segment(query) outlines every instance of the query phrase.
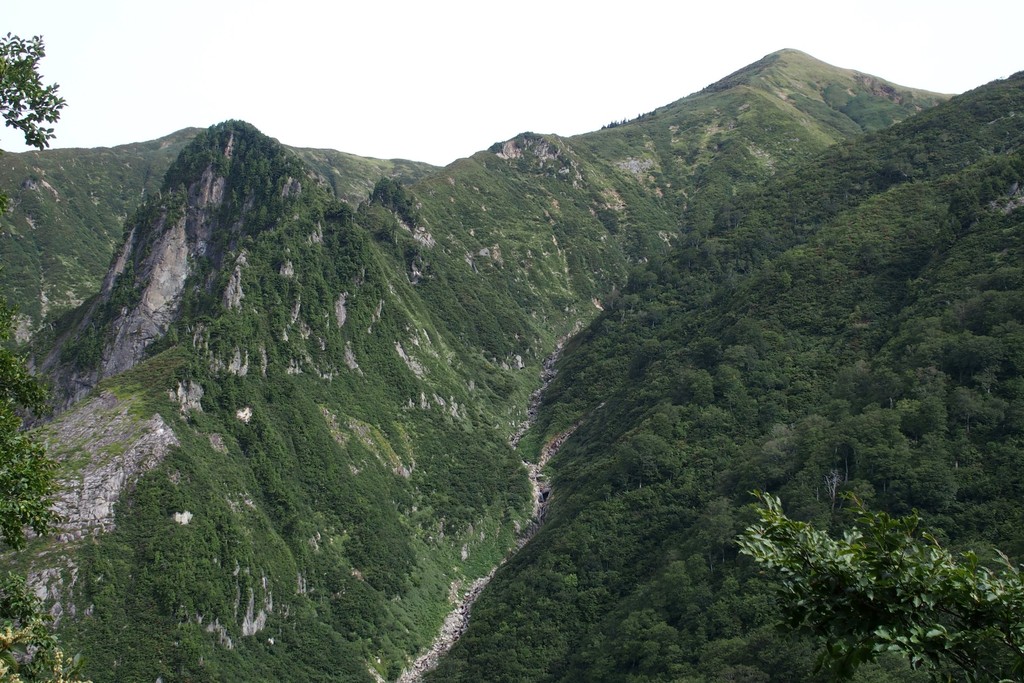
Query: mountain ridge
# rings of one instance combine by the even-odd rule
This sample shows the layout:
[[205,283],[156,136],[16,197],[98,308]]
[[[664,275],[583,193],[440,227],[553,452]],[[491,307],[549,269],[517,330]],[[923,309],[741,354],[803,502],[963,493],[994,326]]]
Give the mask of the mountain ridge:
[[[83,465],[65,444],[99,435],[60,436],[87,410],[108,412],[132,421],[123,438],[94,456],[95,464],[133,450],[131,435],[144,424],[171,431],[176,441],[152,468],[119,484],[113,528],[62,548],[39,538],[24,557],[50,558],[41,583],[65,615],[63,633],[94,660],[94,677],[216,680],[226,678],[393,679],[430,640],[459,588],[487,574],[513,544],[531,509],[524,461],[535,463],[549,437],[619,390],[622,371],[660,391],[650,368],[662,358],[653,337],[630,345],[630,355],[591,359],[587,391],[566,401],[565,379],[555,381],[546,411],[513,452],[508,440],[530,416],[528,396],[539,386],[541,365],[560,337],[597,316],[599,323],[569,344],[571,354],[617,317],[655,331],[668,313],[643,298],[668,270],[664,258],[691,259],[717,274],[726,234],[747,235],[748,196],[769,179],[781,183],[834,145],[862,133],[833,124],[836,111],[776,105],[764,92],[741,86],[683,99],[671,110],[580,136],[521,134],[406,184],[389,178],[367,180],[368,195],[349,205],[337,195],[342,184],[243,122],[225,122],[199,133],[125,227],[125,240],[96,299],[56,323],[50,357],[85,375],[94,390],[48,427],[74,481]],[[178,255],[173,287],[157,297],[147,294],[167,261],[160,254]],[[496,581],[543,555],[549,539],[514,558]],[[568,441],[563,463],[577,457],[580,437],[601,438],[593,423]],[[574,484],[563,478],[552,503],[571,506]],[[686,375],[679,388],[707,398],[699,379]],[[138,336],[146,300],[153,324],[147,339]],[[561,364],[563,377],[584,375],[571,357]],[[570,526],[563,516],[544,539]],[[333,645],[328,661],[317,659],[326,642]],[[758,239],[785,228],[766,225]],[[737,278],[752,265],[734,262]],[[881,175],[900,180],[900,166]],[[662,291],[666,307],[678,294]]]
[[[749,490],[779,491],[794,516],[840,533],[851,520],[842,492],[897,515],[917,508],[944,545],[995,557],[990,543],[1019,559],[1018,476],[1011,471],[1021,452],[1021,365],[1015,349],[1024,316],[1021,306],[1021,211],[1024,73],[977,88],[897,125],[832,147],[719,206],[707,232],[693,231],[668,253],[635,273],[619,299],[567,347],[537,420],[542,435],[581,423],[551,466],[555,492],[546,525],[523,554],[497,575],[477,604],[469,630],[430,680],[676,680],[825,680],[814,671],[815,642],[776,630],[775,594],[755,568],[737,556],[733,538],[752,519]],[[855,680],[925,680],[901,661],[881,659]]]
[[[0,272],[0,289],[10,300],[20,302],[18,342],[27,342],[51,313],[59,314],[79,304],[98,288],[115,247],[121,242],[123,224],[144,200],[158,191],[166,171],[176,156],[202,129],[186,128],[151,141],[88,149],[67,148],[17,153],[4,153],[0,165],[0,184],[11,189],[12,205],[7,215],[0,217],[0,260],[6,265]],[[432,167],[418,162],[364,158],[342,152],[294,148],[328,182],[338,196],[354,204],[363,199],[378,175],[401,174],[413,180]]]

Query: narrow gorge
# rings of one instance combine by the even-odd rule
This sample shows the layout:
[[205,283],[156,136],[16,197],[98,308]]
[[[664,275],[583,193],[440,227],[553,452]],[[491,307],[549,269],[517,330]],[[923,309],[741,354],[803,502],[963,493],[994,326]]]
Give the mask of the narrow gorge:
[[[551,438],[540,450],[536,463],[524,460],[523,464],[528,473],[531,487],[533,508],[529,524],[519,531],[515,545],[506,556],[485,575],[473,581],[459,599],[458,592],[460,587],[456,581],[452,586],[451,598],[455,604],[444,620],[437,636],[428,649],[414,660],[398,679],[396,683],[421,683],[424,674],[436,668],[439,661],[455,644],[467,629],[473,605],[499,569],[531,540],[543,525],[551,496],[551,486],[546,480],[542,470],[577,428],[577,424]],[[558,340],[555,350],[542,362],[541,385],[531,394],[526,419],[510,437],[509,443],[516,450],[522,438],[535,422],[545,391],[557,373],[555,367],[565,342],[581,328],[577,325],[571,334]]]

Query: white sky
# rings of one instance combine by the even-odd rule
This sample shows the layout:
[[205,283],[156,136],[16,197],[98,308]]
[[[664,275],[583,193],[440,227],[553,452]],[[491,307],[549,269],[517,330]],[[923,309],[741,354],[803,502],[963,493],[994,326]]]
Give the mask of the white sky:
[[[272,3],[259,0],[1,0],[0,33],[44,36],[47,52],[40,68],[47,82],[57,82],[68,104],[56,129],[55,147],[95,147],[150,140],[189,126],[205,127],[229,118],[247,120],[267,134],[293,146],[330,148],[377,158],[408,158],[443,165],[527,130],[568,135],[593,130],[610,121],[632,117],[681,98],[780,48],[797,48],[833,65],[861,70],[907,86],[954,94],[1024,69],[1024,1],[873,0],[845,3],[774,0],[693,3],[682,0],[515,0],[363,0],[280,0]],[[17,131],[0,127],[0,149],[25,150]]]

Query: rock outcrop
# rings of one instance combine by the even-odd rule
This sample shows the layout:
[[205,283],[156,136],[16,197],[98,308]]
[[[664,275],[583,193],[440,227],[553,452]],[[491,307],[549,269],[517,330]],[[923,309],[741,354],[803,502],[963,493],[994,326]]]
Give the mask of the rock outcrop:
[[[172,448],[180,444],[177,436],[158,414],[144,420],[132,413],[132,405],[105,391],[44,428],[47,450],[65,463],[63,470],[68,473],[59,482],[59,494],[52,507],[60,517],[56,531],[50,538],[61,544],[73,542],[115,529],[115,506],[124,494],[133,489],[140,477],[160,464]],[[36,595],[46,603],[56,626],[64,615],[76,616],[75,588],[79,569],[69,553],[45,551],[38,555],[34,570],[28,574],[29,584]]]
[[131,489],[142,474],[151,470],[161,462],[172,447],[180,445],[176,435],[158,414],[144,421],[131,414],[130,405],[105,392],[85,403],[61,420],[47,427],[47,448],[59,457],[85,462],[80,468],[67,467],[73,474],[60,481],[60,494],[53,507],[61,517],[56,536],[58,540],[66,542],[114,528],[114,507],[124,491]]
[[[233,171],[234,165],[247,164],[236,137],[255,134],[226,123],[200,139],[182,155],[181,168],[173,166],[160,196],[143,206],[127,226],[126,238],[104,278],[101,291],[81,318],[53,348],[38,369],[52,378],[59,408],[64,409],[85,397],[101,380],[129,370],[146,357],[152,345],[163,338],[180,316],[184,299],[199,290],[218,296],[227,310],[238,310],[244,300],[243,282],[247,264],[247,253],[237,248],[240,237],[267,227],[266,219],[250,219],[261,188],[245,186],[247,174]],[[295,201],[301,191],[301,184],[290,176],[279,202]],[[289,278],[295,274],[290,261],[281,271]],[[220,273],[230,268],[226,284]]]

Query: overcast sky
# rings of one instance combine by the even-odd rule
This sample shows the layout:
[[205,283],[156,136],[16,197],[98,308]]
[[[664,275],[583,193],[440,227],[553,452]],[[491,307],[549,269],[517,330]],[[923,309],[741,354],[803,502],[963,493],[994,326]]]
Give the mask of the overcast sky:
[[[57,82],[68,104],[56,129],[55,147],[96,147],[154,139],[188,126],[205,127],[227,119],[243,119],[288,145],[329,148],[377,158],[406,158],[443,165],[524,131],[569,135],[593,130],[612,120],[630,118],[683,97],[776,50],[795,47],[833,65],[861,70],[907,86],[954,94],[1024,69],[1024,3],[1020,0],[807,2],[780,0],[749,2],[502,0],[451,1],[447,0],[279,0],[275,2],[223,0],[2,0],[0,33],[44,36],[47,54],[40,67],[47,82]],[[16,131],[1,128],[0,149],[25,150]]]

